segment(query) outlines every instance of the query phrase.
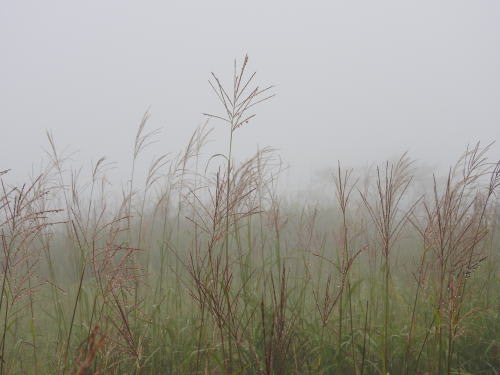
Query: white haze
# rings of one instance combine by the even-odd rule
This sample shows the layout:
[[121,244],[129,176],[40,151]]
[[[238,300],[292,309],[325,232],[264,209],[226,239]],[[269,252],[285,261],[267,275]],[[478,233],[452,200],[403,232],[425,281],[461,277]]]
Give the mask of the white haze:
[[[276,97],[257,108],[257,118],[236,133],[235,147],[239,158],[249,155],[259,147],[274,146],[290,166],[287,177],[291,185],[306,185],[317,173],[342,161],[347,165],[362,165],[391,158],[405,151],[425,165],[442,168],[453,162],[469,143],[498,141],[500,129],[500,1],[450,1],[273,1],[265,0],[243,1],[110,1],[13,1],[3,0],[0,4],[0,170],[11,168],[16,179],[26,175],[39,161],[47,144],[45,131],[52,131],[59,147],[78,152],[73,157],[76,164],[88,163],[104,155],[121,166],[129,165],[134,135],[144,110],[151,108],[150,129],[161,127],[162,132],[151,153],[176,152],[184,145],[195,127],[204,122],[203,112],[217,113],[219,108],[207,82],[211,71],[227,81],[231,78],[233,61],[249,53],[250,68],[258,71],[256,83],[276,85]],[[226,152],[227,130],[223,123],[211,121],[215,129],[208,152]],[[490,154],[494,158],[500,156],[499,145],[494,145]],[[126,169],[118,169],[125,179]]]

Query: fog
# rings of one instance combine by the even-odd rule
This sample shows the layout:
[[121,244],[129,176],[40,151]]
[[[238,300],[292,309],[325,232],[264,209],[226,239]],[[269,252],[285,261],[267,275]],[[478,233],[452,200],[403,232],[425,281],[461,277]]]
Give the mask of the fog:
[[[11,168],[15,177],[27,175],[43,156],[47,144],[46,131],[52,132],[59,147],[72,155],[75,164],[88,163],[103,156],[121,165],[129,165],[136,130],[143,113],[149,108],[151,117],[148,127],[163,129],[152,150],[153,154],[178,151],[187,141],[193,130],[205,121],[202,112],[219,113],[221,108],[207,81],[212,71],[229,84],[235,58],[239,61],[248,53],[250,70],[257,70],[256,84],[263,85],[273,84],[277,96],[256,108],[257,117],[237,132],[234,145],[237,157],[243,157],[264,146],[276,147],[289,167],[286,176],[291,186],[307,185],[318,173],[341,160],[346,165],[363,165],[381,161],[407,151],[422,164],[435,168],[442,168],[455,161],[469,143],[498,141],[500,131],[500,1],[263,1],[186,1],[5,1],[0,4],[0,170]],[[226,152],[228,132],[225,124],[212,119],[209,125],[214,127],[208,152]],[[500,147],[496,144],[489,155],[498,159]]]

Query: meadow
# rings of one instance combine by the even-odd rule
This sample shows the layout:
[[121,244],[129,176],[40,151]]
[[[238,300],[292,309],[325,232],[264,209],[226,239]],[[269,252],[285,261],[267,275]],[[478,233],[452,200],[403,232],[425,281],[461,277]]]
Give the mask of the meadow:
[[[148,146],[159,134],[148,127],[149,113],[144,114],[131,148],[130,175],[120,188],[108,182],[110,162],[99,158],[86,173],[60,153],[53,136],[48,135],[49,154],[43,168],[19,186],[11,184],[8,171],[1,171],[0,210],[0,374],[489,374],[497,374],[500,368],[499,319],[500,182],[500,161],[489,156],[489,146],[478,144],[468,147],[444,176],[430,176],[424,184],[414,182],[419,170],[408,154],[363,171],[346,168],[333,160],[331,178],[323,187],[332,199],[323,201],[293,199],[278,189],[282,165],[274,149],[262,149],[242,161],[234,158],[233,141],[243,126],[251,126],[255,111],[262,102],[272,106],[273,87],[257,87],[255,75],[247,72],[246,59],[234,71],[232,82],[226,86],[213,74],[210,83],[221,104],[221,114],[206,114],[209,124],[199,127],[178,154],[154,157],[147,171],[138,170],[139,160],[148,159]],[[227,127],[228,148],[212,156],[203,152],[212,125]]]

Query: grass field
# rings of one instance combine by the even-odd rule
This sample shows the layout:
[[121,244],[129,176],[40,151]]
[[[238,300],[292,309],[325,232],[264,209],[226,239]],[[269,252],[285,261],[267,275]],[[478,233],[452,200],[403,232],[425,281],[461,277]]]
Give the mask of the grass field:
[[108,161],[101,158],[86,176],[59,153],[53,137],[49,136],[50,152],[46,167],[24,185],[11,186],[8,171],[1,172],[0,211],[0,356],[0,374],[438,374],[497,374],[500,368],[499,309],[500,287],[498,265],[500,245],[500,163],[489,159],[488,146],[469,147],[445,177],[430,177],[426,184],[414,184],[419,171],[408,155],[363,172],[343,168],[335,162],[331,179],[323,188],[332,195],[327,202],[298,202],[278,192],[281,165],[275,151],[264,149],[244,160],[233,159],[233,140],[241,126],[251,126],[255,106],[273,95],[272,87],[262,89],[254,85],[254,76],[246,73],[246,59],[226,90],[215,75],[210,82],[222,105],[222,114],[206,114],[216,126],[228,126],[228,148],[217,155],[205,155],[202,150],[211,133],[207,126],[197,129],[182,152],[175,156],[155,157],[146,173],[137,169],[156,133],[148,131],[146,113],[135,137],[130,175],[121,189],[107,183]]

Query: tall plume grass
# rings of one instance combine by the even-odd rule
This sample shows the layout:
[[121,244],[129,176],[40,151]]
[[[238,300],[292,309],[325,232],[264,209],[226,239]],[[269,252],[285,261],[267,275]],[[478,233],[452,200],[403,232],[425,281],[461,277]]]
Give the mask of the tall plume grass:
[[[124,184],[117,184],[109,177],[115,164],[103,157],[87,166],[78,167],[67,152],[61,152],[53,134],[48,134],[47,162],[37,175],[21,185],[11,183],[8,170],[0,170],[0,374],[105,374],[418,374],[496,374],[500,365],[498,357],[498,300],[500,293],[498,270],[500,161],[490,161],[491,145],[469,147],[445,177],[430,176],[428,191],[413,183],[420,169],[406,154],[367,173],[337,164],[324,187],[332,200],[300,202],[277,189],[283,166],[275,149],[263,148],[241,160],[235,159],[234,139],[249,124],[259,127],[254,110],[273,96],[273,86],[259,86],[246,56],[240,64],[235,62],[230,84],[212,73],[209,85],[220,104],[221,113],[205,115],[207,122],[195,130],[183,149],[150,157],[154,142],[161,142],[161,132],[149,128],[152,121],[149,110],[143,115],[131,144],[130,172]],[[212,135],[212,126],[227,126],[227,147],[219,153],[207,154],[204,148]]]

